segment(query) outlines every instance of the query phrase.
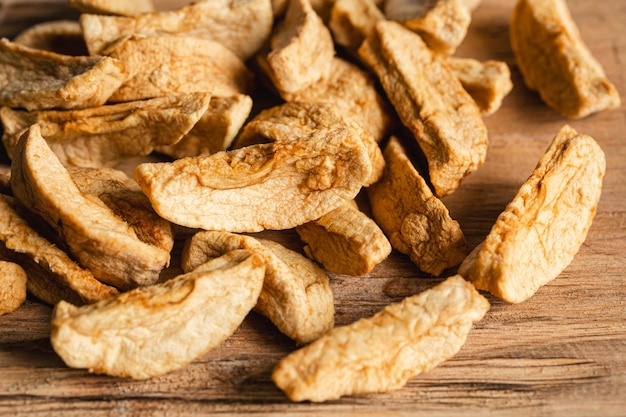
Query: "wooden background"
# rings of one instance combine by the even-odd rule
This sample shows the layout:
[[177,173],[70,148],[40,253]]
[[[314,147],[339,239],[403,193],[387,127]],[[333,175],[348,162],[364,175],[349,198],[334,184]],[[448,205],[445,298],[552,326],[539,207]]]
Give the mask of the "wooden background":
[[[145,381],[117,379],[67,368],[51,349],[48,340],[50,308],[31,299],[16,312],[0,317],[0,415],[119,416],[233,414],[258,413],[262,415],[410,415],[587,416],[626,416],[626,113],[623,107],[569,123],[582,133],[594,136],[607,154],[607,171],[603,194],[593,226],[577,257],[563,274],[523,304],[509,305],[489,297],[493,308],[473,330],[461,351],[452,359],[428,373],[413,378],[403,390],[377,395],[361,395],[321,404],[291,404],[270,381],[270,371],[279,358],[296,348],[292,342],[277,332],[265,318],[252,313],[237,332],[221,346],[180,371]],[[458,54],[483,59],[501,59],[511,65],[515,87],[498,113],[486,118],[491,142],[487,163],[463,183],[461,189],[444,200],[465,232],[471,245],[477,244],[529,174],[559,128],[568,121],[546,106],[522,84],[509,44],[508,23],[514,0],[484,0],[475,13],[470,31]],[[405,256],[395,253],[367,277],[331,277],[336,300],[336,324],[346,324],[358,318],[371,315],[389,303],[431,287],[439,281],[419,274]],[[569,0],[568,4],[586,42],[626,101],[626,0]],[[0,35],[10,36],[30,22],[64,16],[76,16],[60,0],[40,2],[0,1],[5,20],[0,26]],[[294,249],[301,247],[294,232],[269,234]]]

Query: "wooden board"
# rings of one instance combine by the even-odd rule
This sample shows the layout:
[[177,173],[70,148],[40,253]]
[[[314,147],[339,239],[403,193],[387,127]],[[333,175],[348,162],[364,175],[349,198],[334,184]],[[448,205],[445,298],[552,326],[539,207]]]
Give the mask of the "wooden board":
[[[508,23],[514,0],[485,0],[475,12],[469,34],[458,55],[503,60],[511,65],[515,87],[500,111],[486,119],[491,141],[487,163],[464,182],[458,191],[444,200],[465,232],[471,245],[475,245],[488,233],[493,222],[530,173],[558,129],[566,123],[595,138],[607,154],[607,173],[597,215],[584,245],[570,266],[556,279],[523,304],[509,305],[489,296],[493,309],[475,326],[462,350],[452,359],[428,373],[412,378],[404,389],[385,394],[353,396],[322,404],[291,404],[270,381],[270,371],[279,358],[296,348],[293,343],[276,331],[268,321],[253,312],[237,332],[221,346],[180,371],[143,382],[92,375],[83,370],[68,369],[52,350],[48,341],[50,308],[31,299],[16,312],[0,317],[0,415],[127,416],[232,414],[284,415],[429,415],[499,416],[590,415],[617,416],[626,413],[626,108],[595,115],[582,120],[568,121],[542,104],[536,95],[525,89],[515,65],[508,38]],[[435,285],[438,281],[416,271],[406,256],[395,253],[367,277],[331,277],[336,300],[336,323],[341,325],[372,314],[387,304]],[[595,1],[569,0],[568,4],[586,42],[626,101],[626,1],[618,0]],[[0,11],[8,14],[0,27],[0,35],[11,35],[30,22],[74,13],[49,1],[34,2],[2,1]],[[294,232],[270,234],[275,238],[296,249],[301,247]]]

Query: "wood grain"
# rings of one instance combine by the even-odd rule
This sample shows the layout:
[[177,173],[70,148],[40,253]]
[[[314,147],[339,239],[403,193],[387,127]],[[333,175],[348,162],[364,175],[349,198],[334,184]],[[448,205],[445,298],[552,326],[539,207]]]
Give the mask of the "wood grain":
[[[235,415],[254,413],[261,415],[394,415],[537,416],[556,415],[579,416],[626,416],[626,108],[598,114],[582,120],[568,121],[542,104],[522,83],[509,45],[508,21],[515,0],[485,0],[475,12],[470,31],[458,54],[483,59],[500,59],[511,65],[515,87],[497,113],[485,119],[491,142],[486,165],[466,179],[459,190],[444,200],[474,246],[488,233],[494,221],[529,174],[560,127],[566,123],[598,140],[607,155],[607,173],[597,215],[584,245],[570,266],[556,279],[523,304],[510,305],[489,297],[493,308],[473,330],[461,351],[452,359],[428,373],[413,378],[404,389],[385,394],[352,396],[323,404],[291,404],[270,381],[270,371],[279,358],[296,348],[293,343],[276,331],[266,319],[252,312],[238,331],[221,346],[180,371],[142,382],[92,375],[85,371],[67,368],[51,349],[48,339],[50,308],[31,299],[16,312],[0,317],[0,415],[64,416]],[[433,286],[439,281],[419,273],[405,256],[395,253],[366,277],[332,276],[332,286],[336,297],[337,324],[345,324],[380,310],[384,305]],[[626,1],[620,0],[597,2],[573,0],[567,1],[584,39],[626,101],[626,34]],[[9,36],[32,22],[74,14],[58,1],[3,2],[1,12],[7,14],[0,28],[0,35]],[[265,233],[299,251],[302,245],[293,231]]]

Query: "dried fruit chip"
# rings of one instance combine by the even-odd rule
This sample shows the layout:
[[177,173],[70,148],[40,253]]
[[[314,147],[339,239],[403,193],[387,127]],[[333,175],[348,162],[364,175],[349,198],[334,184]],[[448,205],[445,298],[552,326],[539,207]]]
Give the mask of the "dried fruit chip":
[[100,53],[114,43],[131,35],[162,35],[166,34],[207,39],[215,41],[224,45],[244,61],[256,53],[269,37],[273,23],[273,14],[270,0],[229,0],[211,1],[203,0],[185,6],[175,10],[149,13],[131,17],[108,16],[96,14],[83,14],[80,19],[88,49],[92,55]]
[[[500,106],[504,97],[510,92],[513,87],[509,68],[504,62],[494,61],[480,62],[470,58],[461,58],[448,56],[444,59],[453,72],[459,79],[464,88],[472,97],[479,107],[482,113],[488,115],[494,113]],[[336,42],[343,45],[351,51],[356,52],[364,40],[372,31],[378,21],[386,19],[384,15],[371,0],[339,0],[334,4],[329,25],[333,33]],[[334,71],[330,74],[334,74],[338,71]]]
[[68,170],[74,182],[83,194],[94,196],[100,200],[118,216],[128,223],[141,241],[153,246],[160,248],[169,253],[173,250],[174,240],[172,228],[170,223],[156,214],[153,209],[150,202],[135,181],[128,177],[125,172],[114,169],[70,168]]
[[393,247],[402,253],[408,254],[413,262],[423,271],[438,276],[447,268],[457,265],[465,258],[469,251],[464,235],[458,223],[450,217],[449,211],[441,201],[433,195],[429,187],[412,164],[400,142],[396,137],[392,137],[385,149],[386,171],[381,180],[367,189],[374,218],[389,238]]
[[144,13],[154,12],[155,9],[152,0],[135,0],[131,1],[123,0],[68,0],[68,5],[82,12],[87,13],[127,16],[132,16]]
[[248,92],[253,82],[253,75],[236,55],[219,43],[211,40],[188,37],[164,36],[147,37],[137,36],[128,38],[106,50],[107,54],[124,63],[130,75],[127,81],[110,97],[110,101],[119,102],[137,100],[184,93],[201,92],[216,95],[231,95]]
[[558,133],[530,177],[521,187],[517,194],[497,220],[487,237],[460,266],[459,273],[475,284],[477,288],[486,290],[508,302],[519,303],[533,296],[538,289],[558,276],[572,260],[584,241],[593,219],[601,193],[605,167],[604,153],[592,137],[579,134],[569,126],[564,126]]
[[26,299],[27,289],[27,275],[23,268],[16,263],[0,260],[0,316],[14,311],[22,305]]
[[221,97],[212,97],[208,109],[187,135],[174,145],[156,146],[156,151],[170,156],[176,159],[204,154],[211,154],[228,149],[231,145],[250,114],[253,104],[251,96],[238,94],[233,96]]
[[330,72],[335,51],[332,37],[330,32],[321,19],[312,8],[309,0],[290,0],[285,19],[279,25],[271,38],[270,46],[271,50],[267,57],[267,62],[269,69],[269,75],[278,91],[282,93],[293,93],[308,87]]
[[28,208],[40,215],[53,227],[66,243],[77,260],[88,269],[100,280],[121,289],[127,289],[156,282],[161,271],[169,264],[170,256],[169,252],[141,241],[131,227],[114,213],[99,199],[81,193],[68,172],[60,163],[41,135],[39,126],[34,124],[24,135],[17,146],[11,168],[11,184],[15,197]]
[[125,81],[128,75],[122,62],[114,58],[101,56],[85,57],[75,57],[27,47],[11,42],[6,39],[0,39],[0,105],[23,108],[30,110],[53,108],[71,109],[98,106],[104,104],[115,90]]
[[481,62],[474,59],[468,58],[447,57],[446,62],[452,71],[459,79],[463,87],[472,97],[484,115],[488,115],[492,114],[499,109],[504,98],[511,92],[513,85],[509,68],[506,63],[492,60]]
[[428,161],[430,179],[437,195],[441,197],[454,191],[465,176],[479,168],[485,160],[488,146],[487,130],[478,107],[445,63],[434,55],[417,35],[395,22],[381,20],[359,49],[359,55],[377,75],[402,121],[414,135]]
[[332,69],[330,73],[309,87],[292,94],[286,94],[282,97],[289,102],[304,102],[322,104],[327,107],[332,105],[334,113],[351,119],[360,124],[372,137],[374,141],[379,142],[386,138],[395,126],[396,120],[393,115],[393,110],[386,100],[378,91],[374,78],[357,66],[341,58],[334,58],[332,62]]
[[59,111],[55,110],[30,112],[3,107],[0,111],[0,118],[4,127],[4,134],[2,139],[8,154],[11,158],[22,134],[33,124],[39,124],[43,136],[64,166],[95,167],[111,167],[128,158],[150,154],[156,147],[178,143],[192,129],[210,107],[211,95],[203,93],[193,93],[89,108],[80,110]]
[[241,147],[250,144],[270,141],[293,140],[313,134],[317,130],[325,130],[337,128],[349,129],[354,136],[360,138],[367,149],[372,168],[372,173],[364,185],[369,185],[379,180],[384,167],[384,160],[379,146],[372,136],[368,134],[360,124],[350,117],[346,117],[342,111],[329,102],[320,101],[318,102],[291,102],[265,109],[246,125],[238,139],[237,146]]
[[356,276],[365,275],[371,272],[374,267],[386,259],[391,252],[391,246],[390,242],[376,223],[352,204],[346,203],[316,220],[299,226],[295,229],[300,237],[306,244],[303,251],[310,257],[323,265],[325,269],[333,273]]
[[511,43],[519,69],[527,86],[531,89],[538,91],[544,102],[568,118],[582,118],[596,112],[619,107],[621,102],[618,92],[608,79],[601,65],[593,56],[582,39],[564,0],[518,0],[511,19],[510,30]]
[[135,168],[135,179],[149,198],[158,214],[174,223],[187,227],[238,232],[252,232],[267,229],[287,229],[318,218],[347,200],[354,198],[371,174],[372,168],[367,152],[360,137],[356,136],[351,128],[338,127],[331,129],[318,129],[298,140],[287,140],[266,144],[254,145],[228,152],[219,152],[213,155],[182,159],[169,163],[144,163]]
[[231,250],[240,249],[248,250],[261,256],[266,265],[264,283],[255,310],[269,318],[281,332],[297,342],[303,344],[312,342],[334,326],[334,309],[333,296],[327,274],[307,258],[273,241],[226,232],[212,231],[203,231],[197,233],[187,241],[182,253],[182,267],[185,272],[190,272],[209,259],[219,256]]
[[69,367],[86,368],[91,372],[138,379],[154,377],[183,367],[221,343],[235,331],[255,304],[262,286],[265,267],[261,258],[246,251],[234,251],[203,265],[190,273],[178,276],[161,284],[138,288],[101,302],[81,307],[60,301],[53,311],[51,323],[51,340],[53,348]]
[[118,293],[116,289],[101,283],[88,271],[76,264],[64,251],[41,235],[29,225],[26,219],[25,209],[10,197],[0,195],[0,259],[17,261],[28,275],[28,291],[36,297],[52,306],[61,300],[69,301],[75,304],[89,303],[105,299]]
[[373,0],[337,0],[334,4],[331,10],[329,23],[329,27],[333,35],[335,42],[351,51],[356,51],[364,40],[373,29],[375,25],[378,21],[386,19],[385,14],[381,11]]
[[447,54],[452,54],[465,38],[469,26],[471,22],[471,7],[463,0],[424,0],[420,1],[408,0],[390,0],[385,3],[384,10],[385,14],[389,19],[401,22],[405,26],[419,34],[427,45],[434,51]]
[[489,309],[489,302],[459,275],[448,279],[434,288],[389,305],[375,315],[332,330],[313,343],[283,358],[273,370],[272,379],[281,390],[293,401],[310,401],[321,402],[352,394],[388,391],[401,388],[414,375],[428,371],[456,354],[464,344],[474,322],[480,321]]

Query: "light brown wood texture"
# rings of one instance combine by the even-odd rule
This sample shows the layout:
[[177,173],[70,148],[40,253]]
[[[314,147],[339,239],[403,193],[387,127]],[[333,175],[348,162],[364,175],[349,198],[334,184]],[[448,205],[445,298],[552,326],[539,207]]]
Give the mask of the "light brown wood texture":
[[[597,140],[607,155],[607,173],[597,214],[586,241],[573,261],[563,273],[526,302],[512,306],[488,296],[493,305],[483,321],[477,323],[459,354],[430,372],[412,378],[405,388],[391,393],[348,397],[323,404],[291,404],[269,379],[273,364],[297,346],[273,328],[269,321],[253,312],[224,344],[180,371],[141,382],[94,375],[82,370],[68,369],[52,350],[48,340],[50,308],[30,298],[18,311],[0,317],[0,415],[66,416],[231,415],[309,415],[522,416],[626,416],[626,107],[570,122],[546,106],[523,85],[509,44],[508,23],[515,0],[484,0],[475,12],[468,35],[457,55],[505,61],[511,66],[515,88],[497,113],[485,118],[491,140],[486,164],[464,181],[459,190],[444,199],[473,247],[485,237],[496,218],[532,171],[558,129],[566,123]],[[395,253],[366,277],[332,276],[332,286],[336,300],[336,322],[340,325],[373,314],[387,304],[426,289],[440,281],[418,272],[406,256]],[[626,0],[568,0],[569,7],[585,41],[626,101]],[[7,13],[0,34],[11,35],[29,23],[75,13],[49,0],[40,2],[0,1],[0,13]],[[302,246],[294,232],[264,234],[300,251]]]

